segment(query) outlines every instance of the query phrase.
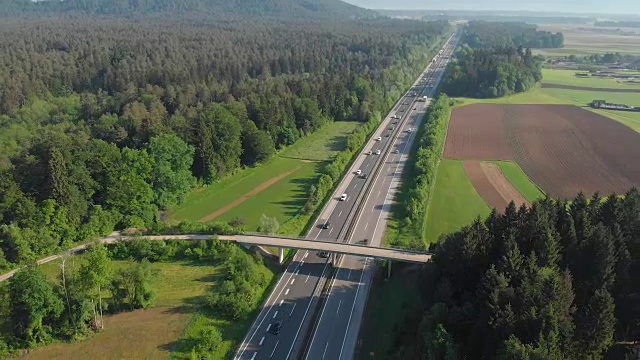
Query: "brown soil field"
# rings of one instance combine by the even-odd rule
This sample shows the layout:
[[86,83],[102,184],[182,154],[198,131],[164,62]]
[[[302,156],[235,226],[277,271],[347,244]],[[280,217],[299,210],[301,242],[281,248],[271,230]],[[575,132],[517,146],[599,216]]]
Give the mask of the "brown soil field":
[[[560,89],[577,90],[590,91],[607,92],[630,93],[640,93],[640,89],[635,89],[613,88],[603,88],[587,87],[571,85],[553,84],[547,83],[543,83],[541,87],[543,88]],[[628,105],[633,105],[632,103]]]
[[502,107],[489,104],[474,104],[455,109],[452,114],[444,150],[444,157],[452,159],[511,160],[513,156],[507,138],[503,121],[504,115]]
[[33,350],[21,357],[21,359],[37,360],[62,359],[93,359],[97,360],[122,359],[168,359],[175,340],[180,337],[190,318],[190,314],[181,313],[174,308],[164,307],[158,307],[146,310],[142,310],[114,315],[105,318],[105,329],[101,332],[92,336],[86,340],[67,344],[67,343],[54,344]]
[[509,105],[475,104],[454,110],[450,123],[445,150],[445,157],[457,159],[482,160],[504,159],[517,161],[526,174],[549,195],[556,197],[573,197],[580,191],[588,195],[598,192],[605,194],[626,192],[633,186],[640,186],[640,135],[623,125],[600,115],[570,105]]
[[230,210],[238,206],[252,197],[265,190],[269,187],[275,184],[288,176],[299,169],[300,167],[294,169],[281,174],[264,182],[239,198],[216,211],[207,215],[199,220],[199,222],[204,222],[213,220],[218,217]]
[[471,161],[463,161],[463,166],[468,177],[476,190],[489,206],[494,208],[503,213],[509,202],[514,201],[517,207],[523,204],[529,206],[530,204],[510,182],[504,175],[498,165],[489,162]]

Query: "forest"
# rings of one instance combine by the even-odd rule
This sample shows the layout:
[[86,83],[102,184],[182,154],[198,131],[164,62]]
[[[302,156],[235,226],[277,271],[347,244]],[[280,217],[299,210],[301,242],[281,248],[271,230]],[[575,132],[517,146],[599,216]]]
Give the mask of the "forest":
[[640,351],[637,341],[640,337],[640,266],[640,191],[632,189],[622,197],[614,195],[603,198],[596,194],[590,199],[581,194],[570,200],[542,199],[529,207],[516,208],[512,202],[501,215],[495,211],[486,218],[446,236],[433,246],[434,256],[416,286],[422,291],[421,312],[407,317],[398,338],[397,352],[391,358],[404,359],[638,359]]
[[526,91],[542,80],[542,57],[532,55],[531,49],[509,47],[503,48],[488,48],[476,49],[463,45],[455,54],[456,61],[449,67],[441,89],[450,96],[455,97],[464,96],[482,98],[493,98]]
[[462,41],[475,48],[519,47],[528,48],[563,48],[564,35],[560,32],[554,34],[548,31],[537,30],[535,25],[517,22],[498,22],[476,21],[470,21],[465,26]]
[[179,203],[195,185],[215,182],[239,169],[265,161],[278,151],[335,119],[369,123],[375,114],[388,110],[428,61],[430,48],[449,28],[448,23],[377,19],[354,21],[276,21],[255,17],[242,20],[210,22],[186,15],[160,21],[156,18],[130,20],[85,15],[69,17],[35,17],[5,19],[0,25],[0,192],[0,270],[71,246],[78,241],[107,234],[115,228],[144,227],[159,221],[161,212]]

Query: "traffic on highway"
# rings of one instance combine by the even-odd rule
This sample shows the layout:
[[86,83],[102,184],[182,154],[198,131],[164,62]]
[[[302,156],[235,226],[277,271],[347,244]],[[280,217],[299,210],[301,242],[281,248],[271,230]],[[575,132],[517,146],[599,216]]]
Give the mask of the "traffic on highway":
[[[335,258],[329,254],[299,250],[275,286],[236,353],[236,359],[292,359],[304,356],[308,359],[333,359],[352,358],[373,268],[371,259],[357,256],[343,256]],[[454,34],[445,44],[440,55],[424,71],[405,95],[397,103],[375,132],[340,183],[310,230],[306,238],[356,243],[379,246],[390,207],[405,163],[418,128],[432,97],[435,93],[451,54],[457,44],[458,36]],[[328,282],[329,291],[324,302],[319,302],[320,293]]]

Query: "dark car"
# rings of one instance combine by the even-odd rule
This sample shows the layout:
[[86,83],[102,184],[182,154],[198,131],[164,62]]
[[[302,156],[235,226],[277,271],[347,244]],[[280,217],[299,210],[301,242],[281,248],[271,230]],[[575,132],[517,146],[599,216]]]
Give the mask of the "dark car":
[[325,251],[320,251],[322,252],[318,252],[317,255],[318,256],[321,258],[328,258],[329,256],[329,252]]
[[282,322],[278,321],[278,322],[273,323],[269,330],[270,333],[274,335],[278,335],[279,334],[282,327]]
[[364,239],[359,241],[358,242],[358,243],[363,245],[367,245],[369,241],[369,239]]
[[323,224],[322,227],[324,229],[329,229],[331,226],[329,222],[327,222]]
[[363,172],[360,176],[361,179],[366,179],[367,177],[368,176],[364,173]]

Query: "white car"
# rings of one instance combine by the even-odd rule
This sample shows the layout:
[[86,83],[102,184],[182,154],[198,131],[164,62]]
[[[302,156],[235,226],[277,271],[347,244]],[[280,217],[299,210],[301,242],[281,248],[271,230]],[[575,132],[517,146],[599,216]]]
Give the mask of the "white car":
[[414,130],[412,128],[408,128],[407,131],[409,133],[410,133]]
[[382,137],[378,137],[377,136],[376,141],[381,141],[382,139]]
[[346,201],[347,199],[347,194],[342,194],[340,197],[340,201]]
[[381,153],[381,150],[376,150],[375,154],[378,155],[382,154]]
[[362,172],[359,168],[356,172],[356,175],[360,175]]

